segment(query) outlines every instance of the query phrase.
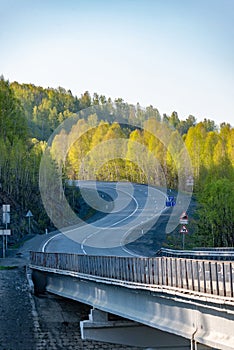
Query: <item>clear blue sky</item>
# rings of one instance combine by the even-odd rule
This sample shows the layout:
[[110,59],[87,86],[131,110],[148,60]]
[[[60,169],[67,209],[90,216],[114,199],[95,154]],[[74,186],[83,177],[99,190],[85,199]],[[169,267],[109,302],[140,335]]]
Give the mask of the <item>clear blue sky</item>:
[[150,104],[159,109],[161,114],[166,113],[170,115],[174,110],[178,112],[180,119],[184,119],[190,114],[194,115],[198,121],[208,117],[217,123],[228,122],[234,124],[234,0],[92,0],[0,0],[0,73],[7,79],[24,83],[31,83],[45,87],[63,87],[71,90],[73,94],[79,96],[87,90],[92,94],[96,92],[112,98],[122,97],[125,101],[134,104],[138,102],[144,107]]

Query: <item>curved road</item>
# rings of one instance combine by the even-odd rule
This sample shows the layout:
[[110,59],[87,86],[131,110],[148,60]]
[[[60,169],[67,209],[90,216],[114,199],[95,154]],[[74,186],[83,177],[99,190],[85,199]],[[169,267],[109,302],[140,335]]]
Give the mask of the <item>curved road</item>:
[[[153,225],[165,209],[165,200],[166,194],[160,190],[153,187],[125,182],[120,183],[106,182],[80,181],[76,181],[76,184],[80,189],[84,198],[86,195],[86,189],[93,189],[91,198],[88,190],[89,197],[85,198],[92,207],[107,212],[105,216],[91,224],[85,223],[79,226],[68,228],[62,232],[50,238],[43,246],[42,250],[49,252],[60,252],[95,255],[111,255],[122,256],[137,255],[125,248],[125,240],[136,227],[143,227],[147,222]],[[106,201],[105,194],[112,198],[112,202]],[[97,190],[103,193],[100,197]]]

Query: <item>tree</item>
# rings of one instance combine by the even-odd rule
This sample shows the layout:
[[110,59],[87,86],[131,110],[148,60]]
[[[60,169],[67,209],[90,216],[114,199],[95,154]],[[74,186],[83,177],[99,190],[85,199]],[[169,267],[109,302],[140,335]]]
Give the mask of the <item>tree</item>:
[[176,129],[178,126],[180,122],[180,120],[178,116],[177,112],[174,111],[171,116],[170,116],[168,121],[170,126],[171,126]]
[[68,172],[70,177],[74,179],[86,179],[86,169],[82,165],[83,161],[90,149],[91,144],[94,131],[94,129],[89,126],[84,119],[79,119],[77,123],[73,125],[69,135],[69,139],[68,143],[70,147],[67,158],[68,165]]
[[201,155],[201,159],[202,163],[206,169],[210,169],[214,164],[214,156],[215,148],[218,142],[219,138],[219,137],[217,133],[218,132],[210,131],[206,136],[203,153]]
[[186,136],[185,143],[186,146],[190,156],[193,168],[193,172],[196,179],[198,179],[200,175],[200,172],[202,164],[201,161],[203,152],[204,152],[205,141],[207,133],[205,128],[202,122],[200,123],[199,123],[195,126],[190,128]]
[[234,166],[234,131],[233,127],[230,131],[230,132],[227,142],[227,151],[228,157],[232,165],[233,168]]
[[80,108],[83,109],[87,108],[91,106],[91,97],[88,91],[87,91],[81,96],[80,101]]
[[8,140],[12,146],[16,137],[21,139],[26,137],[27,133],[27,127],[25,119],[23,115],[23,111],[19,101],[15,97],[14,93],[10,87],[9,81],[5,81],[2,76],[0,79],[0,135],[4,140],[4,141]]
[[154,118],[159,121],[161,120],[161,117],[159,111],[151,105],[147,107],[146,106],[145,116],[146,114],[146,119],[153,118]]
[[198,234],[206,237],[205,242],[206,245],[210,245],[216,247],[221,247],[234,246],[234,223],[233,219],[234,215],[234,191],[233,182],[226,178],[220,179],[214,181],[209,178],[206,183],[202,191],[199,195],[200,208],[199,213],[200,219],[198,223],[198,227],[199,229]]
[[202,121],[204,128],[205,126],[205,128],[207,132],[211,131],[215,131],[217,128],[214,121],[205,118],[203,122]]
[[195,126],[196,122],[196,118],[194,116],[190,115],[189,115],[187,119],[184,121],[185,120],[181,120],[179,124],[177,125],[177,129],[181,135],[187,134],[188,130],[193,126]]

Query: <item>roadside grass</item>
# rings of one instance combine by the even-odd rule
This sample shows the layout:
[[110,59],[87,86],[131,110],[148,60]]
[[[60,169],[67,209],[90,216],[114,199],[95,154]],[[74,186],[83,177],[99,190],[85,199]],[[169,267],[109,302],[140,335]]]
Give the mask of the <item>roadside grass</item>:
[[9,249],[16,249],[20,248],[23,244],[23,242],[18,242],[13,245],[9,247],[11,248]]
[[16,266],[0,266],[0,270],[10,270],[15,269],[18,267]]
[[21,240],[9,246],[9,249],[16,250],[20,248],[24,245],[24,243],[30,240],[31,238],[32,240],[33,235],[32,235],[28,237],[27,236],[22,238]]

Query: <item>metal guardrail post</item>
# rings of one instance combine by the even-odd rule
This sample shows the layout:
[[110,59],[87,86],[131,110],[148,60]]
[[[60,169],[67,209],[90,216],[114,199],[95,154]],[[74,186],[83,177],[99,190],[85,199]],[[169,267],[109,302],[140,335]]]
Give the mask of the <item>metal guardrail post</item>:
[[174,260],[170,259],[170,286],[173,286],[173,261]]
[[194,291],[195,290],[194,285],[194,274],[193,263],[191,259],[190,261],[191,274],[192,286],[192,290]]
[[199,269],[199,265],[197,260],[196,262],[196,266],[197,274],[198,288],[198,292],[202,291],[201,290],[200,282]]
[[182,265],[182,261],[183,260],[179,259],[179,263],[180,273],[180,287],[183,288],[183,276]]
[[205,294],[207,290],[206,287],[206,282],[205,267],[205,263],[206,262],[202,261],[202,271],[203,275],[204,287],[204,292]]
[[165,283],[168,287],[168,258],[165,258]]
[[212,277],[211,262],[210,261],[208,262],[209,268],[209,273],[210,279],[209,277],[210,283],[210,293],[213,294],[213,286]]
[[175,267],[175,273],[176,283],[175,287],[178,287],[178,272],[177,265],[177,261],[178,260],[174,259]]
[[233,297],[234,296],[233,293],[233,270],[232,263],[229,263],[230,277],[230,285],[231,289],[230,287],[231,297]]
[[185,268],[185,276],[186,284],[186,288],[189,289],[188,274],[187,260],[185,258],[184,262]]
[[226,286],[225,271],[225,266],[223,261],[222,266],[223,280],[223,288],[224,296],[226,296]]

